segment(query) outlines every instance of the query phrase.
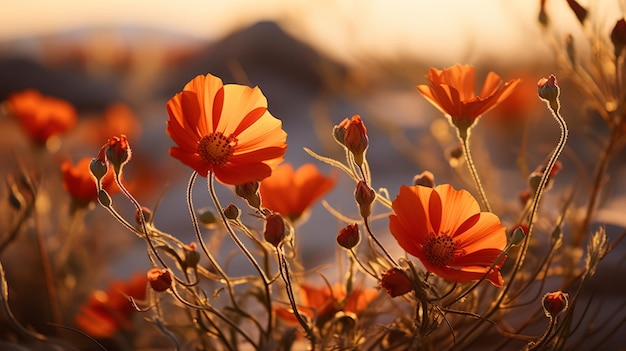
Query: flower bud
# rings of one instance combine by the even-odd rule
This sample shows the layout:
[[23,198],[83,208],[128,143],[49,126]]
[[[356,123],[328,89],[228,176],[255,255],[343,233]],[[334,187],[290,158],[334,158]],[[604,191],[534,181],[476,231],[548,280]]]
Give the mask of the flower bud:
[[240,212],[239,208],[233,204],[231,202],[224,210],[224,214],[226,218],[233,220],[237,220],[239,218]]
[[337,237],[337,241],[339,245],[349,250],[357,246],[360,240],[360,235],[358,226],[355,222],[341,229]]
[[104,189],[100,189],[98,192],[98,200],[102,206],[107,207],[107,208],[111,206],[112,200],[110,196]]
[[413,290],[413,285],[411,281],[407,275],[405,271],[395,267],[382,274],[380,285],[391,297],[395,297],[403,295]]
[[107,159],[114,167],[116,174],[120,173],[122,168],[126,163],[130,161],[132,153],[131,149],[126,136],[122,134],[120,137],[115,136],[109,139],[106,145],[105,154]]
[[108,165],[106,161],[102,158],[98,157],[99,158],[94,158],[90,161],[89,168],[92,175],[96,179],[96,183],[100,188],[102,180],[108,172]]
[[264,236],[265,240],[271,244],[276,247],[279,245],[288,233],[289,231],[288,225],[286,224],[284,218],[280,214],[276,213],[272,213],[267,215],[265,219],[264,232]]
[[615,25],[611,33],[610,38],[614,46],[614,53],[616,58],[620,56],[623,48],[626,44],[626,21],[622,17]]
[[547,26],[549,22],[549,19],[546,11],[545,10],[545,4],[546,0],[541,0],[540,3],[540,11],[538,16],[538,20],[542,26]]
[[363,181],[359,181],[356,186],[355,193],[355,199],[359,207],[360,214],[364,218],[368,218],[371,214],[371,210],[372,204],[376,198],[376,194],[374,190]]
[[426,187],[433,188],[435,184],[434,177],[434,175],[429,171],[425,171],[417,175],[413,178],[413,184],[415,185],[424,186]]
[[556,77],[554,75],[550,75],[549,78],[542,78],[537,82],[538,88],[538,94],[540,98],[546,101],[551,102],[555,102],[559,95],[559,89]]
[[580,5],[576,0],[566,0],[568,4],[574,13],[581,24],[584,24],[584,22],[587,16],[588,12],[585,8]]
[[513,229],[512,233],[510,243],[511,241],[511,245],[517,245],[523,241],[526,237],[528,230],[527,226],[522,225],[518,225]]
[[217,219],[214,213],[208,208],[203,208],[199,210],[198,209],[198,213],[197,217],[200,223],[206,226],[210,226],[215,224],[217,223]]
[[348,149],[353,154],[355,162],[360,167],[364,161],[364,156],[369,144],[367,130],[359,115],[355,115],[350,119],[345,119],[337,126],[333,130],[333,135],[337,141]]
[[545,294],[542,300],[542,305],[545,313],[547,317],[551,318],[555,318],[561,313],[567,310],[569,302],[569,295],[561,291],[558,291]]
[[237,195],[246,200],[251,207],[255,209],[259,208],[261,204],[261,200],[259,194],[259,190],[260,182],[255,180],[244,184],[235,186],[235,191]]
[[154,291],[159,292],[163,292],[170,288],[172,284],[172,277],[169,271],[165,269],[153,268],[147,272],[147,277],[151,287]]
[[185,245],[183,247],[184,257],[184,261],[185,268],[192,267],[190,268],[194,268],[196,267],[200,260],[200,254],[197,250],[196,244],[193,242],[189,243],[191,244]]

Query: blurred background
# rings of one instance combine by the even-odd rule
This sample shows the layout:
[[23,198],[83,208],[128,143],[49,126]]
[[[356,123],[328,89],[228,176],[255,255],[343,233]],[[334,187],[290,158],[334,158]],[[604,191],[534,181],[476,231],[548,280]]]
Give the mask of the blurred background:
[[[473,136],[473,148],[487,181],[487,189],[501,209],[517,205],[517,196],[527,182],[515,167],[521,135],[516,127],[520,119],[533,118],[538,126],[530,136],[535,153],[529,156],[532,165],[541,163],[553,147],[559,134],[548,112],[536,98],[536,80],[559,70],[549,39],[571,34],[583,54],[591,48],[585,44],[585,33],[565,0],[547,0],[544,5],[550,21],[549,30],[539,25],[540,0],[408,1],[358,0],[336,1],[243,0],[225,1],[98,1],[58,0],[53,2],[33,1],[3,3],[0,13],[0,102],[15,92],[30,88],[72,102],[79,114],[78,132],[68,135],[54,152],[55,160],[93,157],[108,137],[98,123],[113,104],[124,104],[131,113],[124,130],[133,148],[133,160],[125,170],[139,200],[150,208],[160,200],[156,225],[188,241],[194,240],[183,195],[191,170],[167,154],[173,143],[165,133],[166,102],[193,77],[210,72],[227,82],[259,86],[268,99],[271,114],[283,121],[290,145],[285,160],[297,166],[314,161],[326,175],[333,171],[303,152],[303,146],[325,155],[341,159],[343,152],[331,139],[332,126],[357,113],[362,116],[370,133],[369,159],[376,187],[386,187],[393,198],[401,184],[410,184],[414,175],[428,169],[436,175],[437,183],[453,182],[459,187],[473,189],[464,167],[450,168],[450,153],[457,147],[455,135],[441,115],[414,88],[423,83],[429,67],[443,68],[459,63],[477,66],[477,82],[482,82],[488,71],[495,71],[505,80],[521,77],[524,81],[510,105],[494,110]],[[103,286],[115,277],[125,278],[139,270],[149,268],[144,242],[115,224],[93,230],[106,236],[97,240],[112,253],[93,284]],[[299,225],[298,232],[305,267],[326,267],[334,261],[336,231],[343,225],[317,203],[308,221]],[[22,153],[28,143],[13,119],[1,118],[2,167],[15,165],[15,158],[30,161]],[[592,30],[607,34],[622,15],[620,2],[580,1],[594,17]],[[332,206],[350,216],[358,213],[352,195],[354,182],[342,175],[335,189],[325,197]],[[203,183],[196,186],[196,207],[210,206]],[[604,214],[615,225],[625,225],[620,212],[609,211]],[[90,223],[101,223],[106,211],[97,207]],[[561,87],[571,100],[580,95],[566,83]],[[388,225],[386,219],[375,222],[374,229],[384,234]],[[223,202],[228,202],[232,189],[222,188]],[[562,174],[565,185],[577,174]],[[400,249],[385,235],[392,252]]]

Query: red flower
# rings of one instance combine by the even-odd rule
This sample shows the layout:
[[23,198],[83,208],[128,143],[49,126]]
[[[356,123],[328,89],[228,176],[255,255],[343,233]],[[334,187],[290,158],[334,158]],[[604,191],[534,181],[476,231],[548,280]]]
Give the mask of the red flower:
[[10,112],[16,116],[22,126],[33,140],[42,145],[46,143],[50,137],[66,132],[72,128],[76,123],[77,119],[77,115],[73,106],[66,101],[56,98],[42,95],[37,90],[29,89],[11,95],[8,99],[8,107]]
[[476,72],[473,66],[457,64],[451,67],[442,70],[431,68],[427,77],[429,84],[417,86],[417,90],[433,105],[450,117],[451,122],[461,131],[467,131],[479,117],[493,108],[511,94],[520,80],[516,79],[508,81],[503,85],[500,77],[493,72],[489,72],[479,94],[475,94],[475,88]]
[[411,281],[407,275],[403,270],[394,267],[382,274],[380,284],[381,286],[392,298],[403,295],[409,292],[414,290],[413,285]]
[[275,167],[280,163],[287,148],[286,134],[282,129],[281,121],[273,117],[267,109],[267,101],[259,88],[233,84],[223,85],[222,80],[209,74],[205,76],[198,76],[186,84],[182,91],[168,101],[167,106],[169,116],[166,132],[178,146],[170,148],[170,154],[192,168],[201,175],[206,177],[210,171],[214,173],[217,179],[226,184],[236,185],[267,178]]
[[112,337],[119,331],[132,328],[132,323],[131,318],[134,308],[128,298],[130,296],[138,300],[145,299],[147,280],[146,274],[137,274],[127,281],[115,281],[108,287],[107,291],[97,290],[90,295],[86,304],[82,305],[75,319],[76,324],[90,336],[98,338],[108,338]]
[[[61,169],[64,187],[78,205],[86,205],[97,200],[98,195],[97,191],[96,182],[90,171],[89,166],[92,158],[82,158],[74,167],[70,161],[64,161],[61,165]],[[114,188],[114,181],[113,174],[110,170],[103,178],[102,185],[105,190],[110,193]]]
[[[390,231],[403,249],[420,260],[427,270],[447,280],[463,283],[481,279],[502,252],[507,243],[505,229],[496,215],[488,212],[480,212],[480,207],[471,194],[463,190],[458,191],[448,184],[443,184],[433,188],[418,186],[402,186],[399,194],[392,204],[395,215],[390,215]],[[501,261],[488,274],[486,279],[496,286],[502,286],[503,280],[500,271]]]
[[263,206],[273,211],[278,212],[294,221],[302,216],[305,211],[317,200],[333,188],[336,182],[336,176],[328,177],[320,173],[314,164],[306,164],[294,171],[293,167],[289,164],[283,164],[275,169],[271,176],[262,181],[260,185],[260,192]]

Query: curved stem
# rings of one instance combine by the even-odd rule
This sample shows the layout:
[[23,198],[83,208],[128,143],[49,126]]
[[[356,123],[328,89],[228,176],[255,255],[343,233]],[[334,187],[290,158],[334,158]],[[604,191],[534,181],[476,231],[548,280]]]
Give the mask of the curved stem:
[[464,131],[464,132],[459,129],[459,136],[468,167],[474,181],[480,196],[482,204],[487,212],[492,212],[492,210],[489,203],[485,192],[479,177],[474,163],[471,155],[469,143],[469,135],[468,131]]
[[209,250],[205,243],[201,233],[197,216],[195,214],[193,206],[193,186],[197,177],[198,173],[194,171],[189,180],[186,191],[187,203],[188,209],[194,230],[194,232],[201,248],[206,256],[221,278],[221,282],[225,284],[233,306],[237,306],[236,300],[234,297],[234,291],[230,280],[221,266]]
[[387,251],[382,244],[373,233],[369,225],[369,221],[368,218],[364,218],[364,225],[367,231],[372,239],[376,244],[383,252],[387,258],[394,266],[398,266],[397,262],[393,259],[393,258]]
[[208,190],[215,206],[220,215],[222,221],[226,228],[228,233],[231,238],[257,271],[263,282],[265,293],[266,303],[266,307],[268,315],[268,320],[265,335],[266,339],[270,337],[273,324],[271,301],[271,296],[269,286],[269,281],[264,271],[252,254],[238,237],[235,232],[229,220],[224,213],[224,209],[221,205],[214,188],[214,175],[211,171],[208,175]]
[[317,342],[316,336],[311,328],[307,322],[304,318],[300,313],[297,306],[293,292],[293,288],[291,282],[289,270],[287,262],[284,256],[281,251],[278,247],[276,251],[279,264],[279,270],[282,278],[285,283],[287,295],[289,300],[295,317],[304,330],[310,342],[311,350],[315,350]]

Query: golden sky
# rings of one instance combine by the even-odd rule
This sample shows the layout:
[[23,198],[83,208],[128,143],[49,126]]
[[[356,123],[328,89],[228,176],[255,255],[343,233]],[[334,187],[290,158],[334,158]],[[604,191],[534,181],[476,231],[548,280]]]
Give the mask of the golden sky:
[[[536,21],[540,0],[393,0],[236,0],[223,1],[191,0],[178,1],[164,0],[95,0],[89,1],[77,0],[33,1],[7,1],[0,12],[0,41],[58,32],[90,26],[144,26],[164,29],[205,39],[214,39],[237,28],[265,19],[280,21],[293,34],[314,44],[334,56],[348,60],[356,55],[395,55],[400,52],[415,55],[449,58],[452,63],[460,56],[470,57],[477,55],[484,57],[495,55],[504,59],[515,59],[541,49],[545,45],[536,37],[540,34]],[[575,27],[575,19],[564,0],[547,0],[547,6],[554,21],[564,28]],[[602,6],[612,5],[601,10],[608,14],[607,23],[614,23],[619,14],[619,7],[625,0],[604,0]],[[599,7],[596,2],[579,0],[581,4],[592,6]]]

